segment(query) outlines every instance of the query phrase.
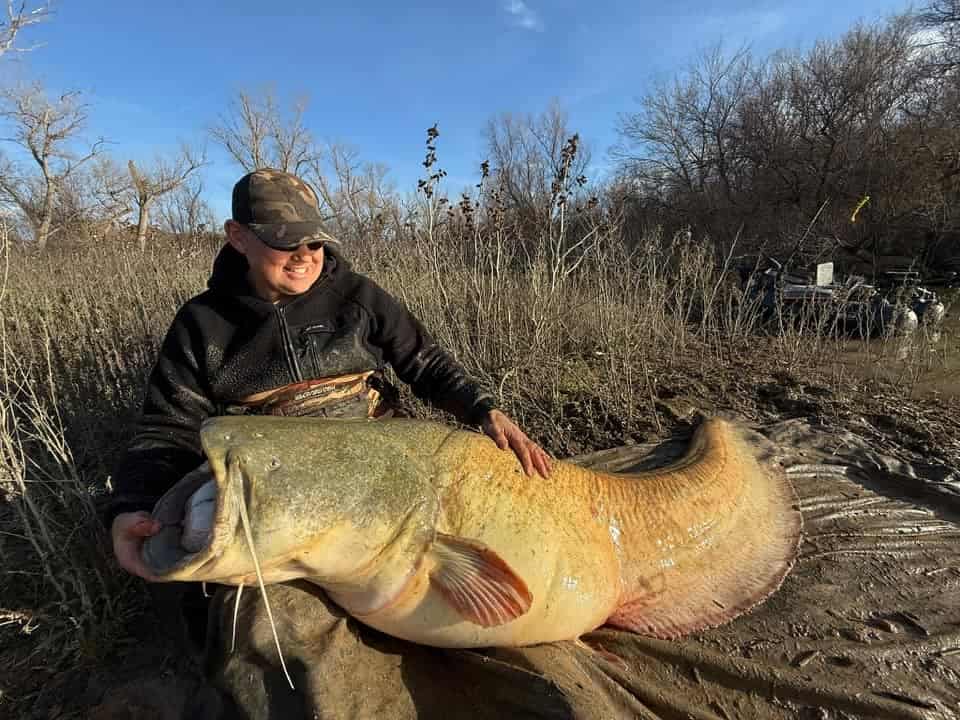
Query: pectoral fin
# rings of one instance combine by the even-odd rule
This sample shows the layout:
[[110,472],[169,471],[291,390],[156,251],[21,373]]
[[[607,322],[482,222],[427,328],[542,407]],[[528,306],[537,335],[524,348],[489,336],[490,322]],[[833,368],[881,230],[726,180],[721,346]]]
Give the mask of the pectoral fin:
[[454,608],[467,620],[483,627],[498,626],[520,617],[529,610],[532,600],[532,595],[524,582],[498,554],[480,543],[448,535],[438,534],[430,551],[435,566],[430,575],[431,583]]

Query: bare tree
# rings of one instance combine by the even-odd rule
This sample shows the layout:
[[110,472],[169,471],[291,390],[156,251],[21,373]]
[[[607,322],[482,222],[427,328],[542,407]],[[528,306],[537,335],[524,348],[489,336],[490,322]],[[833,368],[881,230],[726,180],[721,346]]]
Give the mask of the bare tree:
[[552,216],[551,201],[555,179],[564,176],[572,178],[582,177],[590,161],[590,152],[581,144],[571,167],[564,152],[568,139],[574,134],[570,131],[567,113],[554,101],[544,112],[538,115],[523,115],[503,114],[490,120],[485,132],[494,186],[502,188],[507,204],[527,220],[542,222]]
[[0,57],[7,52],[22,52],[31,50],[34,46],[23,48],[16,47],[15,42],[19,33],[26,27],[41,23],[49,17],[51,13],[48,3],[28,11],[26,0],[16,4],[13,0],[7,0],[6,21],[0,21]]
[[[99,155],[90,162],[66,176],[59,184],[53,202],[51,224],[52,228],[69,228],[69,235],[62,238],[57,244],[101,238],[116,228],[119,221],[130,214],[130,181],[125,170],[120,170],[107,155]],[[8,193],[0,192],[0,202],[6,201],[26,232],[22,233],[25,238],[34,235],[32,218],[38,217],[42,212],[45,189],[41,174],[23,174],[10,160],[0,159],[0,172],[8,178],[19,199],[19,205],[13,202]]]
[[752,60],[744,48],[728,57],[718,45],[702,53],[673,83],[662,83],[642,99],[640,112],[622,114],[619,119],[620,142],[611,151],[625,174],[635,179],[647,196],[695,224],[699,222],[717,225],[719,209],[735,206],[746,197],[742,192],[743,160],[739,146],[738,110],[751,89]]
[[149,219],[149,212],[156,200],[179,187],[195,172],[205,164],[205,156],[186,145],[182,145],[179,154],[174,160],[170,161],[161,158],[156,160],[152,168],[145,170],[137,168],[133,160],[128,161],[128,167],[133,186],[133,195],[138,211],[137,241],[142,251],[146,246],[146,235]]
[[96,142],[83,154],[77,154],[69,148],[85,125],[87,114],[86,106],[80,102],[78,92],[65,93],[55,100],[48,99],[41,87],[36,85],[4,90],[0,95],[0,116],[9,122],[13,135],[4,139],[17,145],[27,151],[39,169],[39,177],[35,177],[32,186],[25,175],[16,171],[0,172],[0,189],[26,216],[34,231],[35,242],[40,250],[44,249],[51,235],[55,204],[58,192],[69,176],[98,153],[103,143],[102,139]]
[[358,151],[341,143],[330,142],[316,153],[306,176],[317,188],[322,212],[330,219],[330,223],[336,234],[341,237],[361,238],[385,227],[389,221],[396,222],[399,215],[399,201],[393,189],[387,182],[387,168],[380,164],[361,162]]
[[[915,24],[901,16],[874,26],[859,24],[837,39],[820,41],[807,52],[777,53],[759,65],[740,53],[726,61],[715,52],[706,54],[670,85],[662,85],[644,99],[641,111],[621,116],[620,145],[614,154],[647,208],[659,209],[671,230],[691,223],[698,232],[729,239],[743,228],[748,236],[783,241],[785,250],[805,238],[812,219],[817,218],[814,237],[835,238],[852,247],[873,243],[894,224],[917,217],[917,213],[948,215],[955,150],[956,123],[949,120],[957,103],[949,101],[950,76],[931,77],[925,57],[916,51]],[[869,208],[852,224],[851,211],[867,194],[872,198]]]
[[207,202],[203,199],[204,189],[202,181],[196,176],[192,176],[174,190],[158,199],[157,208],[158,219],[162,228],[167,232],[180,238],[190,238],[195,239],[207,232],[213,231],[216,225],[215,215]]
[[92,234],[101,235],[117,229],[121,220],[128,217],[131,212],[131,197],[132,183],[128,171],[109,156],[101,155],[94,159],[87,168],[83,180],[90,198],[87,213],[94,228]]
[[242,90],[231,103],[229,112],[221,117],[218,123],[210,128],[210,135],[226,149],[236,162],[248,172],[261,168],[270,167],[298,175],[315,157],[313,138],[302,120],[307,106],[305,98],[296,100],[288,114],[284,115],[272,89],[266,89],[258,96]]
[[928,4],[917,12],[916,19],[921,28],[930,32],[926,37],[925,45],[934,49],[937,66],[942,71],[954,71],[960,64],[960,0],[929,0]]

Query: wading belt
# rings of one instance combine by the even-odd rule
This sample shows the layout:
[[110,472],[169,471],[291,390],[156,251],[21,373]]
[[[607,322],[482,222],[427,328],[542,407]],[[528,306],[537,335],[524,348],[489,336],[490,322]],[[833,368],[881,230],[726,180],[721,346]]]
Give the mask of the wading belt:
[[228,405],[224,408],[224,414],[239,415],[310,416],[351,418],[358,417],[378,418],[397,414],[398,391],[376,370],[366,372],[312,380],[284,386]]

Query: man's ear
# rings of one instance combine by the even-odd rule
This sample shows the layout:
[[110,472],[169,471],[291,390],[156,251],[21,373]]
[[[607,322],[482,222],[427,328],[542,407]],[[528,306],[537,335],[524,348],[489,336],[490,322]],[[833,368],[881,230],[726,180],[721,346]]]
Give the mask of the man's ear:
[[248,238],[242,225],[231,219],[227,219],[224,224],[224,229],[228,243],[238,252],[243,255],[247,255],[247,242]]

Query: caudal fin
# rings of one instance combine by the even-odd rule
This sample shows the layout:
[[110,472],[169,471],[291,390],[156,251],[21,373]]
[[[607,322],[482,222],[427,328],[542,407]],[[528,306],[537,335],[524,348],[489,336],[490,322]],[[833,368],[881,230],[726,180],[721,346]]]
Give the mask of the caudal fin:
[[705,524],[696,541],[668,552],[660,550],[664,543],[650,540],[653,549],[645,560],[649,566],[636,572],[635,585],[625,594],[625,601],[607,621],[611,625],[659,638],[672,639],[732,620],[769,597],[780,585],[794,563],[801,535],[802,520],[792,486],[780,467],[760,462],[755,451],[734,426],[724,421],[710,420],[701,427],[689,453],[670,473],[669,483],[704,489],[690,493],[680,508],[672,508],[671,527],[695,528],[699,522]]

